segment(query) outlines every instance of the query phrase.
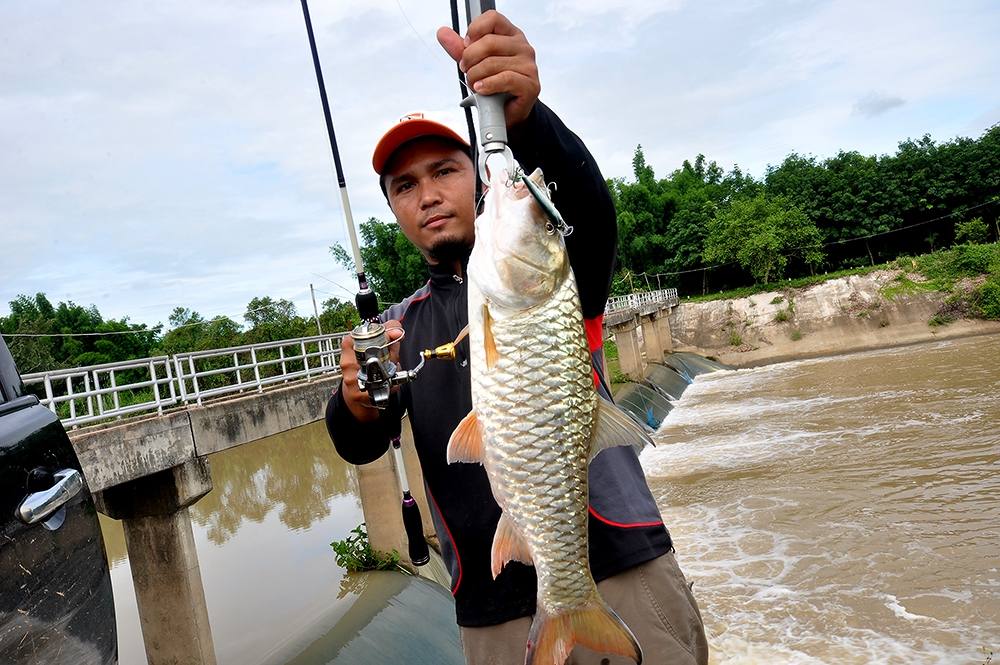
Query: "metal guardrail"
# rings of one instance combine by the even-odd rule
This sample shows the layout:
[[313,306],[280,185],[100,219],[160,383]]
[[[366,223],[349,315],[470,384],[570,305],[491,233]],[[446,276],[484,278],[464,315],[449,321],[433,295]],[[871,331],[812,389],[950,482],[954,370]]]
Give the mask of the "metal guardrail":
[[266,385],[339,372],[340,340],[347,332],[219,349],[208,350],[22,375],[25,386],[41,386],[45,396],[40,398],[41,403],[57,414],[65,425],[75,426],[142,412],[155,412],[162,416],[165,407],[194,402],[201,405],[206,398],[251,390],[262,391]]
[[649,305],[657,304],[665,306],[676,306],[679,302],[677,288],[670,288],[647,292],[639,292],[626,295],[613,297],[608,300],[605,311],[605,315],[622,311],[637,310]]

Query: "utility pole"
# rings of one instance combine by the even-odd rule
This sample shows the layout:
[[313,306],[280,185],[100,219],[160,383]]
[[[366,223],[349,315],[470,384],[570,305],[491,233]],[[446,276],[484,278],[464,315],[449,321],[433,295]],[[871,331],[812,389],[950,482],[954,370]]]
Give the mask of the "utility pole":
[[310,289],[315,319],[316,319],[318,334],[322,335],[323,333],[318,312],[313,284],[310,282]]
[[[318,312],[313,284],[310,282],[310,291],[314,310],[314,314],[317,325],[318,336],[323,334]],[[329,364],[330,359],[326,355],[321,355],[321,365],[325,366]],[[319,343],[321,352],[324,351],[323,347],[324,343],[321,339]]]

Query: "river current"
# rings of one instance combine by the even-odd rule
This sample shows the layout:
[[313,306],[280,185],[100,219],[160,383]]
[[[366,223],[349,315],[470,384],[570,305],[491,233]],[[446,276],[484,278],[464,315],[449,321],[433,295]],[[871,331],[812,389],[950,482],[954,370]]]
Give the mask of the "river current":
[[715,663],[913,663],[984,664],[1000,658],[1000,336],[971,338],[702,375],[687,389],[656,435],[657,447],[643,452],[642,463],[675,541],[679,560],[702,607]]

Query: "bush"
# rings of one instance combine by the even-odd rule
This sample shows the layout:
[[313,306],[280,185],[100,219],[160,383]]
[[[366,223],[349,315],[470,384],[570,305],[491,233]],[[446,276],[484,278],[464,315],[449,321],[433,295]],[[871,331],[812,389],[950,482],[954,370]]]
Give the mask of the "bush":
[[741,346],[743,342],[741,335],[735,330],[731,330],[729,337],[729,345],[736,347]]
[[956,244],[985,244],[988,240],[989,229],[987,225],[980,216],[969,221],[957,223],[955,227],[955,238]]
[[786,309],[781,309],[776,312],[774,319],[774,321],[780,323],[787,322],[790,318],[789,311]]
[[791,341],[797,341],[801,340],[803,336],[802,332],[798,329],[791,330],[790,337]]
[[985,319],[1000,320],[1000,276],[994,275],[980,286],[970,297],[970,303],[972,311],[978,316]]

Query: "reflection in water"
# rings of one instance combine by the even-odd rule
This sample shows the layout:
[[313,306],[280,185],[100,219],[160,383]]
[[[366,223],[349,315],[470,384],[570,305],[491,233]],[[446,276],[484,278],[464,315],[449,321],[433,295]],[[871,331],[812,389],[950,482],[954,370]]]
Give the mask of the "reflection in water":
[[657,435],[658,447],[643,452],[642,461],[674,537],[680,560],[702,605],[716,663],[983,663],[983,647],[996,652],[1000,646],[1000,500],[1000,400],[1000,337],[990,336],[704,375],[687,389]]
[[214,544],[221,545],[237,532],[245,519],[260,524],[271,510],[277,508],[280,522],[292,530],[308,530],[315,521],[324,519],[330,515],[329,499],[345,495],[357,495],[356,481],[349,465],[342,463],[330,464],[332,445],[324,431],[318,437],[316,425],[294,429],[240,448],[236,454],[224,453],[210,457],[213,491],[191,508],[192,517],[198,525],[205,528],[208,537]]
[[[214,490],[191,508],[193,528],[218,661],[222,665],[280,665],[316,638],[319,629],[329,630],[350,606],[352,595],[339,598],[344,571],[336,565],[329,542],[343,538],[363,520],[353,470],[334,451],[323,422],[319,422],[214,455],[210,459]],[[120,522],[101,518],[111,568],[119,633],[120,662],[126,665],[146,663]]]

